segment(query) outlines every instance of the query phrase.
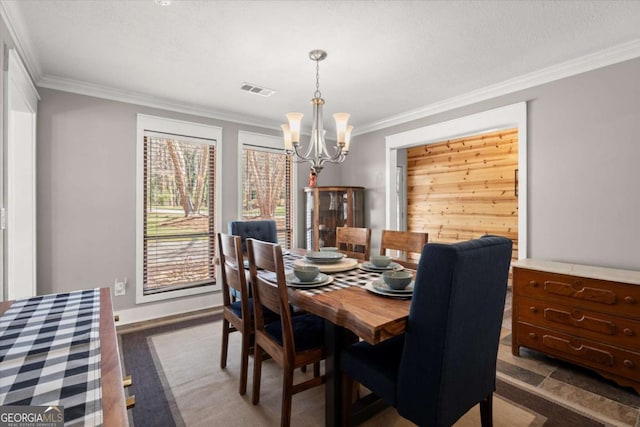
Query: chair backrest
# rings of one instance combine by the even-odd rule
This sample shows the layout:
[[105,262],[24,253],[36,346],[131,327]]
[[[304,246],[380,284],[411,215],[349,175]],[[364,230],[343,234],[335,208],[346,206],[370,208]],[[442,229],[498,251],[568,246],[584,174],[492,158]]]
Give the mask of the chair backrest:
[[248,221],[231,221],[228,226],[229,234],[240,236],[242,240],[242,250],[244,254],[247,250],[246,239],[251,238],[265,242],[278,243],[277,229],[275,220],[250,220]]
[[398,378],[397,407],[399,414],[419,425],[451,425],[470,408],[495,391],[496,362],[511,255],[512,243],[507,237],[485,236],[479,239],[449,245],[430,242],[424,247],[417,272]]
[[256,335],[260,334],[267,335],[264,328],[263,306],[280,315],[282,330],[282,339],[284,351],[284,358],[292,363],[295,352],[295,346],[293,334],[284,266],[281,247],[280,245],[249,238],[247,242],[247,254],[249,259],[250,273],[250,281],[253,294],[253,301],[255,321],[255,331]]
[[406,259],[401,259],[397,257],[393,257],[393,260],[407,267],[416,268],[417,266],[417,262],[411,260],[409,254],[421,254],[424,247],[428,239],[428,233],[390,230],[382,230],[381,239],[380,255],[387,255],[387,250],[392,250],[404,252],[406,253]]
[[348,257],[357,259],[362,261],[369,260],[370,256],[370,252],[371,230],[368,228],[344,227],[338,227],[336,230],[336,246],[340,252],[345,253]]
[[234,301],[236,296],[239,295],[241,302],[243,320],[250,318],[248,302],[249,296],[249,292],[244,269],[240,237],[221,233],[218,233],[219,260],[220,260],[223,297],[223,302],[224,306],[228,306]]

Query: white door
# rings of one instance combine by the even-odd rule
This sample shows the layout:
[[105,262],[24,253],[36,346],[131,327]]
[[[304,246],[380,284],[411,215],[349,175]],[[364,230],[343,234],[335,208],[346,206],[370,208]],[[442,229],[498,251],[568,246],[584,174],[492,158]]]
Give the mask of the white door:
[[5,295],[7,299],[12,299],[35,296],[36,292],[36,120],[37,104],[39,97],[33,84],[15,49],[9,51],[9,62],[6,83],[7,138],[6,173],[6,223],[5,234],[6,244],[5,285]]

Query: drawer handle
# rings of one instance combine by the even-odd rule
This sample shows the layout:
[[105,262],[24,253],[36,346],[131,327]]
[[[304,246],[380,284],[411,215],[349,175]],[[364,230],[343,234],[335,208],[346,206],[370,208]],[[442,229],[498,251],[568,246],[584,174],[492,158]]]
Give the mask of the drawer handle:
[[[583,287],[580,281],[576,281],[571,284],[548,280],[544,282],[544,289],[547,293],[555,295],[588,301],[595,303],[613,305],[616,303],[616,294],[612,290],[590,287]],[[630,303],[632,301],[626,301]]]
[[635,298],[634,298],[630,296],[626,296],[624,299],[625,302],[629,304],[634,304],[635,302]]
[[628,336],[634,336],[635,334],[633,330],[629,328],[625,328],[623,331],[624,334]]
[[537,281],[532,280],[532,281],[529,282],[529,285],[535,288],[537,288],[539,285]]
[[580,310],[576,309],[571,312],[550,308],[544,308],[544,319],[551,322],[567,325],[602,334],[611,335],[615,335],[617,331],[615,323],[603,319],[582,315]]
[[537,336],[536,333],[531,332],[528,334],[530,338],[535,340],[536,338],[537,340]]
[[577,339],[566,339],[549,335],[543,335],[542,342],[544,346],[558,352],[575,356],[587,361],[601,365],[610,366],[614,366],[614,358],[613,354],[606,350],[593,347],[583,344]]
[[634,368],[634,364],[633,361],[627,359],[623,361],[624,365],[628,368]]
[[537,313],[538,311],[538,310],[535,306],[531,306],[530,309],[531,312],[533,313]]

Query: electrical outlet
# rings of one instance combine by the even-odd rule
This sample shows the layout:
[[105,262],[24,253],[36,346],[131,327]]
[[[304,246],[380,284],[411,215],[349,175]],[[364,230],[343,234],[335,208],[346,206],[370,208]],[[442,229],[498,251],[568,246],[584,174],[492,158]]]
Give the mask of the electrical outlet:
[[117,277],[115,280],[114,287],[114,292],[115,296],[121,296],[126,294],[126,285],[127,281],[126,276],[123,281],[119,281]]

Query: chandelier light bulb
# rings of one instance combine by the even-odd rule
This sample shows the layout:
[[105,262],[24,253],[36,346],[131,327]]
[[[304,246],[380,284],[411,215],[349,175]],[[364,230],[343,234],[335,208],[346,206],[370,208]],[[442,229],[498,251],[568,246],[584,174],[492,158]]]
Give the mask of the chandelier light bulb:
[[288,122],[287,124],[281,124],[281,127],[283,131],[284,139],[285,151],[288,152],[293,152],[292,141],[291,133],[290,130]]
[[344,155],[348,154],[349,150],[351,134],[353,127],[352,125],[348,125],[345,132],[345,145],[343,149],[343,152],[346,154]]
[[298,112],[287,113],[286,115],[288,122],[291,138],[293,145],[298,145],[300,141],[300,136],[301,122],[304,115]]
[[345,144],[345,136],[348,120],[351,114],[345,113],[334,113],[333,116],[335,120],[336,126],[337,140],[338,144]]

